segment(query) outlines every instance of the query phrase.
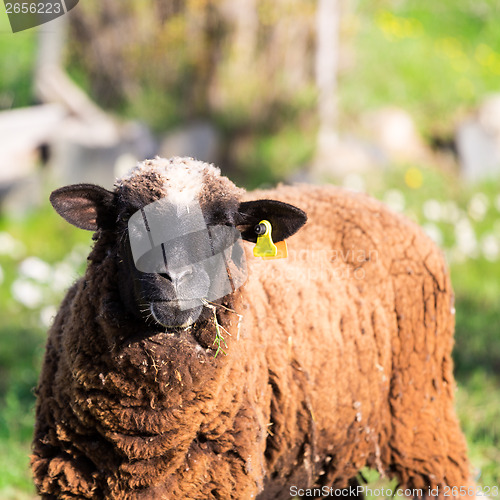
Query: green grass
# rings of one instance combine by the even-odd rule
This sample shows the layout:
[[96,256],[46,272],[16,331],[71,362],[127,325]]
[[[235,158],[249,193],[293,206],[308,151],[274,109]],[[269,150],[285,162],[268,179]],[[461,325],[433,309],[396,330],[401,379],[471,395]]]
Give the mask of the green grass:
[[[0,471],[0,499],[22,500],[34,492],[28,465],[34,418],[34,398],[33,389],[36,385],[40,370],[47,330],[40,318],[46,307],[55,307],[62,297],[63,289],[53,289],[56,270],[61,271],[61,263],[73,270],[75,276],[83,270],[84,260],[82,256],[90,245],[90,233],[73,228],[63,221],[48,204],[38,211],[27,215],[23,219],[0,217],[0,236],[4,241],[0,254],[0,264],[4,281],[0,286],[0,315],[2,319],[0,326]],[[15,299],[12,290],[13,283],[20,278],[19,265],[30,256],[36,256],[53,267],[54,273],[46,283],[25,276],[23,280],[42,292],[43,301],[35,307],[27,307]],[[10,235],[9,244],[5,244],[5,234]],[[70,251],[78,248],[78,254]]]
[[457,407],[462,428],[466,435],[469,447],[469,456],[474,466],[481,474],[479,481],[482,485],[492,487],[499,484],[500,478],[499,466],[500,462],[500,407],[499,403],[500,385],[500,372],[495,374],[483,369],[480,364],[466,376],[458,376]]
[[488,304],[470,296],[468,297],[458,297],[456,304],[456,335],[455,358],[456,372],[460,381],[466,382],[471,374],[480,367],[486,375],[488,374],[500,376],[500,310],[498,300],[496,303]]
[[33,488],[28,466],[29,462],[30,445],[33,432],[34,411],[33,407],[34,401],[33,389],[36,385],[45,341],[45,334],[38,326],[23,328],[15,324],[22,321],[22,316],[6,323],[2,323],[0,330],[0,469],[2,473],[0,477],[0,498],[9,498],[8,491],[13,490],[19,490],[25,492],[32,492]]
[[[454,353],[456,378],[458,383],[457,406],[461,424],[468,441],[471,461],[481,472],[480,482],[486,486],[499,485],[500,481],[500,300],[497,295],[497,302],[487,303],[471,293],[469,296],[462,295],[457,298],[456,309],[456,341]],[[498,269],[493,268],[490,270],[497,273],[490,279],[498,279]],[[483,276],[483,281],[488,282],[487,272]],[[479,289],[476,295],[481,296]],[[463,266],[460,272],[464,273]]]
[[0,14],[0,109],[8,109],[12,107],[20,107],[27,106],[33,103],[32,88],[32,82],[34,71],[34,64],[36,52],[36,33],[33,29],[13,34],[11,30],[8,18],[3,5]]
[[430,0],[408,0],[404,2],[393,0],[361,0],[350,23],[353,40],[346,42],[354,45],[356,57],[354,67],[342,76],[340,91],[343,116],[348,118],[375,107],[391,104],[403,107],[415,117],[422,130],[427,134],[451,134],[455,120],[487,93],[497,91],[500,72],[500,32],[497,27],[498,2],[494,0],[470,0],[434,2]]

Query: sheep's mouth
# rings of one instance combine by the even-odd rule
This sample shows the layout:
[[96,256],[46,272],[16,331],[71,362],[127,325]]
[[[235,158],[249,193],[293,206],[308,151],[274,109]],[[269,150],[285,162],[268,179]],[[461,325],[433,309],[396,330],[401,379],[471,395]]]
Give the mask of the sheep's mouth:
[[204,305],[202,299],[174,299],[170,300],[155,301],[150,303],[149,310],[152,318],[156,323],[165,327],[186,327],[192,324],[197,320],[201,313]]
[[152,306],[158,304],[162,307],[173,307],[185,311],[193,308],[198,307],[204,304],[204,299],[200,298],[187,299],[183,299],[175,298],[177,299],[165,300],[159,300],[151,301],[150,304]]

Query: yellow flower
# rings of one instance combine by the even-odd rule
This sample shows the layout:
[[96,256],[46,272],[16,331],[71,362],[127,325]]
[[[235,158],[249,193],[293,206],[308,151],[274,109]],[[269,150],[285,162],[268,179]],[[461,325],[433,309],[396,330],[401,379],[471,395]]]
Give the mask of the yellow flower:
[[415,167],[411,167],[406,171],[404,179],[407,186],[413,189],[417,189],[421,187],[423,182],[423,177],[421,171]]

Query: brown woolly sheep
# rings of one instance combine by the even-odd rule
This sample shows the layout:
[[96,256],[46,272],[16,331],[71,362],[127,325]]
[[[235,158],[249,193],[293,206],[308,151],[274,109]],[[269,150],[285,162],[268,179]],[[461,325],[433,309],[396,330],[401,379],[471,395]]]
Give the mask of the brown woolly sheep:
[[[357,472],[366,465],[397,479],[402,488],[436,488],[472,486],[465,442],[455,415],[451,353],[454,324],[453,293],[441,252],[416,225],[367,196],[332,187],[284,186],[268,191],[244,193],[212,166],[189,159],[158,159],[142,162],[110,192],[93,185],[68,186],[55,191],[50,198],[55,208],[69,223],[96,232],[86,273],[67,293],[49,334],[37,396],[36,423],[31,464],[38,493],[44,498],[175,499],[282,499],[303,488],[344,488],[355,485]],[[208,225],[236,227],[247,241],[256,242],[255,225],[265,218],[271,222],[275,242],[290,236],[288,259],[266,260],[253,257],[250,243],[245,243],[249,275],[246,284],[212,304],[205,301],[190,309],[180,308],[181,300],[172,295],[182,278],[166,271],[141,273],[132,262],[128,223],[132,214],[163,198],[179,208],[196,200]],[[223,330],[227,342],[226,355],[215,355],[214,340]]]

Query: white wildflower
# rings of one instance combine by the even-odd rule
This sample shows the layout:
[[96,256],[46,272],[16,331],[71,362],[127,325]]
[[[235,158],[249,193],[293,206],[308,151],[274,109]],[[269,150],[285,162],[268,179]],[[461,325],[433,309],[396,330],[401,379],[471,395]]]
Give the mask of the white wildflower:
[[493,232],[498,235],[500,236],[500,217],[498,220],[497,218],[493,224]]
[[47,328],[51,326],[54,318],[57,312],[57,308],[53,305],[49,305],[45,307],[40,311],[40,320],[43,326]]
[[397,212],[402,212],[405,207],[405,198],[402,192],[396,189],[391,189],[385,193],[384,202],[393,210]]
[[34,280],[41,283],[47,283],[51,280],[52,274],[52,270],[50,265],[37,257],[29,257],[22,261],[19,267],[19,271],[20,275]]
[[500,194],[498,194],[495,199],[495,206],[498,212],[499,211],[500,213]]
[[65,257],[64,262],[69,264],[76,269],[85,262],[87,257],[89,253],[89,246],[81,243],[75,245],[69,254]]
[[493,234],[490,233],[483,236],[481,240],[481,250],[483,255],[487,260],[491,261],[495,261],[499,258],[500,249],[498,241]]
[[423,229],[430,238],[439,246],[443,245],[443,236],[441,231],[439,227],[436,225],[432,223],[427,223],[422,226]]
[[76,272],[73,266],[65,262],[62,262],[55,265],[54,269],[53,278],[51,282],[52,288],[54,291],[59,292],[65,291],[76,279]]
[[441,220],[442,216],[442,210],[441,203],[434,199],[430,199],[425,201],[422,208],[424,217],[428,220],[433,221],[437,221]]
[[460,219],[461,211],[456,202],[452,200],[448,200],[441,204],[441,219],[446,222],[454,224]]
[[365,192],[365,182],[362,176],[358,174],[354,173],[350,173],[344,177],[343,182],[343,187],[350,190],[358,192]]
[[452,247],[447,253],[447,257],[449,262],[458,263],[464,263],[467,259],[466,255],[457,247]]
[[27,279],[19,278],[12,284],[11,291],[14,299],[25,306],[32,309],[39,307],[43,302],[43,292],[39,285]]
[[467,218],[461,218],[457,223],[455,227],[455,237],[458,250],[465,255],[469,257],[477,257],[478,251],[478,245],[476,235],[473,227],[470,222]]
[[487,197],[484,193],[479,192],[473,195],[470,200],[467,208],[469,216],[475,221],[479,221],[483,220],[486,214],[488,209],[489,201]]
[[0,255],[5,255],[15,259],[23,256],[25,251],[25,247],[23,243],[16,239],[10,234],[6,232],[0,232]]

